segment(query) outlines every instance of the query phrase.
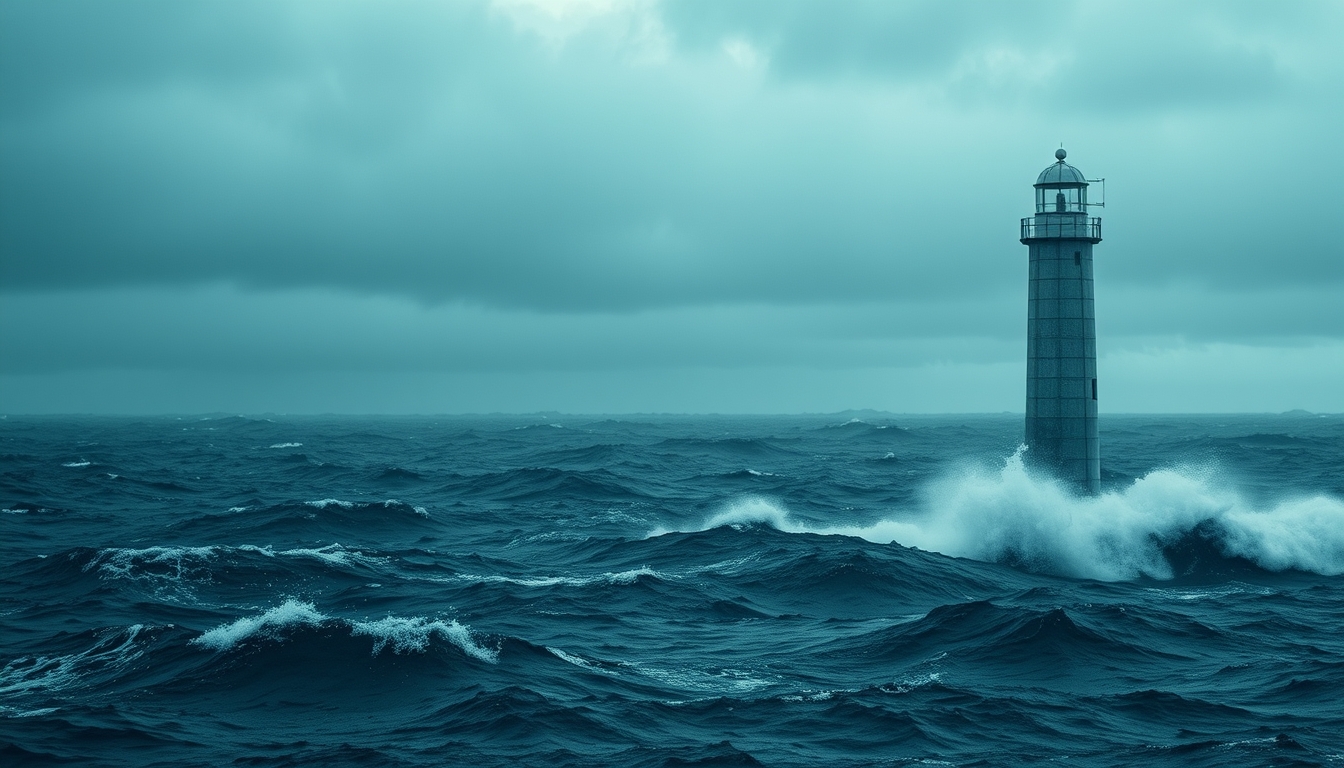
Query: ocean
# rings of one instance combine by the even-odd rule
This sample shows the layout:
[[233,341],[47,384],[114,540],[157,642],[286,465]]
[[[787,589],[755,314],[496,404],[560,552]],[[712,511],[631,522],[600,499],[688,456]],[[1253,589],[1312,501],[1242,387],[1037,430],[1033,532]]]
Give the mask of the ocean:
[[1103,494],[1080,498],[1023,468],[1021,415],[905,416],[867,412],[824,416],[153,417],[5,417],[0,433],[0,764],[99,766],[1006,766],[1344,766],[1344,416],[1102,416]]

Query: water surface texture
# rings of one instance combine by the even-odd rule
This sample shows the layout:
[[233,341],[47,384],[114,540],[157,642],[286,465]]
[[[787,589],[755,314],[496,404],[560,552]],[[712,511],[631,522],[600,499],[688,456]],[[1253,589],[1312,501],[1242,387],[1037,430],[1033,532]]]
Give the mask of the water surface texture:
[[7,765],[771,766],[994,765],[1344,765],[1344,418],[1303,415],[1212,417],[1102,417],[1103,495],[1082,500],[1023,470],[1020,416],[914,417],[841,417],[61,418],[11,417],[0,422],[0,759]]

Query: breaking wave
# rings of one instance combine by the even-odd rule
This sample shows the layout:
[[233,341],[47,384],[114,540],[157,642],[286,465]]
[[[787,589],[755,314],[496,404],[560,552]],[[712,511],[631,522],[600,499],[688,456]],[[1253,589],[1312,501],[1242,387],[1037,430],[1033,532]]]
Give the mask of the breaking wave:
[[[904,519],[884,519],[869,525],[817,526],[797,520],[781,504],[760,498],[744,498],[705,520],[697,531],[728,525],[764,524],[785,532],[853,536],[880,543],[892,542],[956,557],[1021,564],[1033,570],[1108,581],[1147,577],[1170,580],[1174,575],[1166,550],[1193,536],[1209,538],[1224,557],[1242,557],[1269,571],[1297,570],[1332,576],[1344,573],[1344,501],[1324,495],[1285,500],[1257,510],[1234,491],[1215,486],[1211,478],[1183,470],[1158,470],[1138,479],[1126,488],[1092,497],[1077,497],[1052,480],[1034,475],[1023,466],[1021,448],[996,472],[972,471],[934,483],[926,492],[922,509]],[[657,528],[650,536],[672,532]]]
[[498,658],[498,651],[481,645],[474,640],[470,629],[455,620],[428,619],[423,617],[406,618],[389,616],[383,619],[363,622],[353,622],[351,634],[355,636],[369,636],[375,640],[372,654],[376,655],[389,646],[394,653],[424,652],[433,638],[438,636],[450,642],[468,654],[483,661],[494,663]]
[[289,599],[280,605],[269,609],[260,615],[240,618],[232,622],[207,631],[190,642],[217,651],[229,650],[244,640],[254,637],[276,639],[278,631],[288,628],[319,625],[328,618],[317,611],[312,603]]

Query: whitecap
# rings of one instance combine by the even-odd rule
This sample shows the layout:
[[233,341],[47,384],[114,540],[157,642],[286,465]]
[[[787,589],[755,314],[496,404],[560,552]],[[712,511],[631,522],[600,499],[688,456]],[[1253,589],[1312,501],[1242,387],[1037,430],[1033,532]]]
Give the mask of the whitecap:
[[384,508],[408,507],[417,515],[428,519],[429,515],[428,508],[421,506],[413,506],[405,503],[397,499],[387,499],[381,502]]
[[389,646],[398,654],[410,652],[424,652],[435,635],[442,637],[472,657],[491,663],[497,662],[499,651],[482,645],[474,641],[470,628],[455,620],[429,619],[422,617],[405,618],[389,616],[383,619],[353,623],[351,635],[356,636],[369,636],[375,638],[372,653],[376,655]]
[[268,557],[275,557],[276,553],[271,545],[262,546],[250,545],[244,544],[236,548],[240,551],[250,552]]
[[69,468],[78,468],[87,467],[91,465],[90,461],[81,458],[79,461],[64,463],[61,466]]
[[288,599],[280,605],[269,609],[258,616],[244,617],[207,631],[190,641],[191,644],[203,646],[216,651],[226,651],[244,640],[255,636],[260,637],[274,638],[279,629],[306,626],[317,627],[328,618],[317,610],[311,602]]
[[409,507],[414,513],[422,517],[429,518],[429,513],[426,507],[408,505],[397,499],[387,499],[380,502],[355,502],[332,498],[327,498],[303,502],[307,506],[322,509],[333,506],[345,509],[352,509],[362,505],[367,506],[378,504],[388,509],[395,508]]
[[324,509],[329,506],[335,506],[347,509],[354,507],[356,503],[333,498],[322,499],[304,502],[308,506],[320,509]]
[[286,442],[269,445],[269,449],[281,449],[301,447],[303,444],[299,442]]
[[456,576],[453,580],[474,583],[506,583],[529,587],[570,586],[587,586],[595,584],[628,585],[635,583],[640,577],[645,576],[665,580],[672,577],[644,566],[636,569],[585,576],[561,576],[515,577],[496,575],[485,575],[463,574]]
[[833,690],[815,690],[807,689],[794,694],[781,695],[779,698],[781,701],[794,703],[827,701],[833,698],[838,693],[852,693],[855,691],[849,689]]
[[813,532],[804,524],[794,521],[783,507],[776,503],[759,497],[749,497],[732,502],[722,511],[710,516],[698,527],[690,529],[673,529],[658,527],[648,533],[645,538],[652,538],[670,533],[680,532],[684,533],[704,531],[724,526],[728,526],[738,529],[751,525],[764,524],[784,532],[797,533]]
[[608,583],[613,584],[627,585],[635,583],[641,576],[646,576],[658,579],[664,579],[663,575],[645,566],[639,568],[613,573],[606,573],[600,578]]
[[[424,652],[433,636],[440,636],[475,658],[492,663],[497,661],[499,651],[477,643],[469,627],[454,620],[430,619],[419,617],[406,618],[390,616],[378,620],[349,622],[351,636],[369,636],[375,639],[372,653],[376,655],[390,646],[394,653]],[[258,615],[244,617],[204,632],[189,643],[223,652],[250,638],[278,639],[283,630],[304,627],[317,627],[333,621],[345,622],[318,611],[313,603],[290,598]]]
[[302,557],[314,559],[333,565],[348,566],[354,564],[373,566],[386,562],[386,558],[382,558],[365,555],[355,550],[348,550],[338,543],[334,543],[320,548],[298,548],[276,552],[272,551],[270,547],[252,549],[268,556]]
[[913,676],[879,687],[883,692],[901,694],[920,689],[925,688],[941,681],[941,672],[932,672],[926,674]]

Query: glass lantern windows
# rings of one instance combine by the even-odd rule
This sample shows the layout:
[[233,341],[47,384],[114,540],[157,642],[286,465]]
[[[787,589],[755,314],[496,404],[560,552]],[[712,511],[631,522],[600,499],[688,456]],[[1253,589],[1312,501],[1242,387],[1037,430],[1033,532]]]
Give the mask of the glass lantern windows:
[[1036,213],[1086,213],[1087,203],[1085,186],[1044,187],[1036,186]]

